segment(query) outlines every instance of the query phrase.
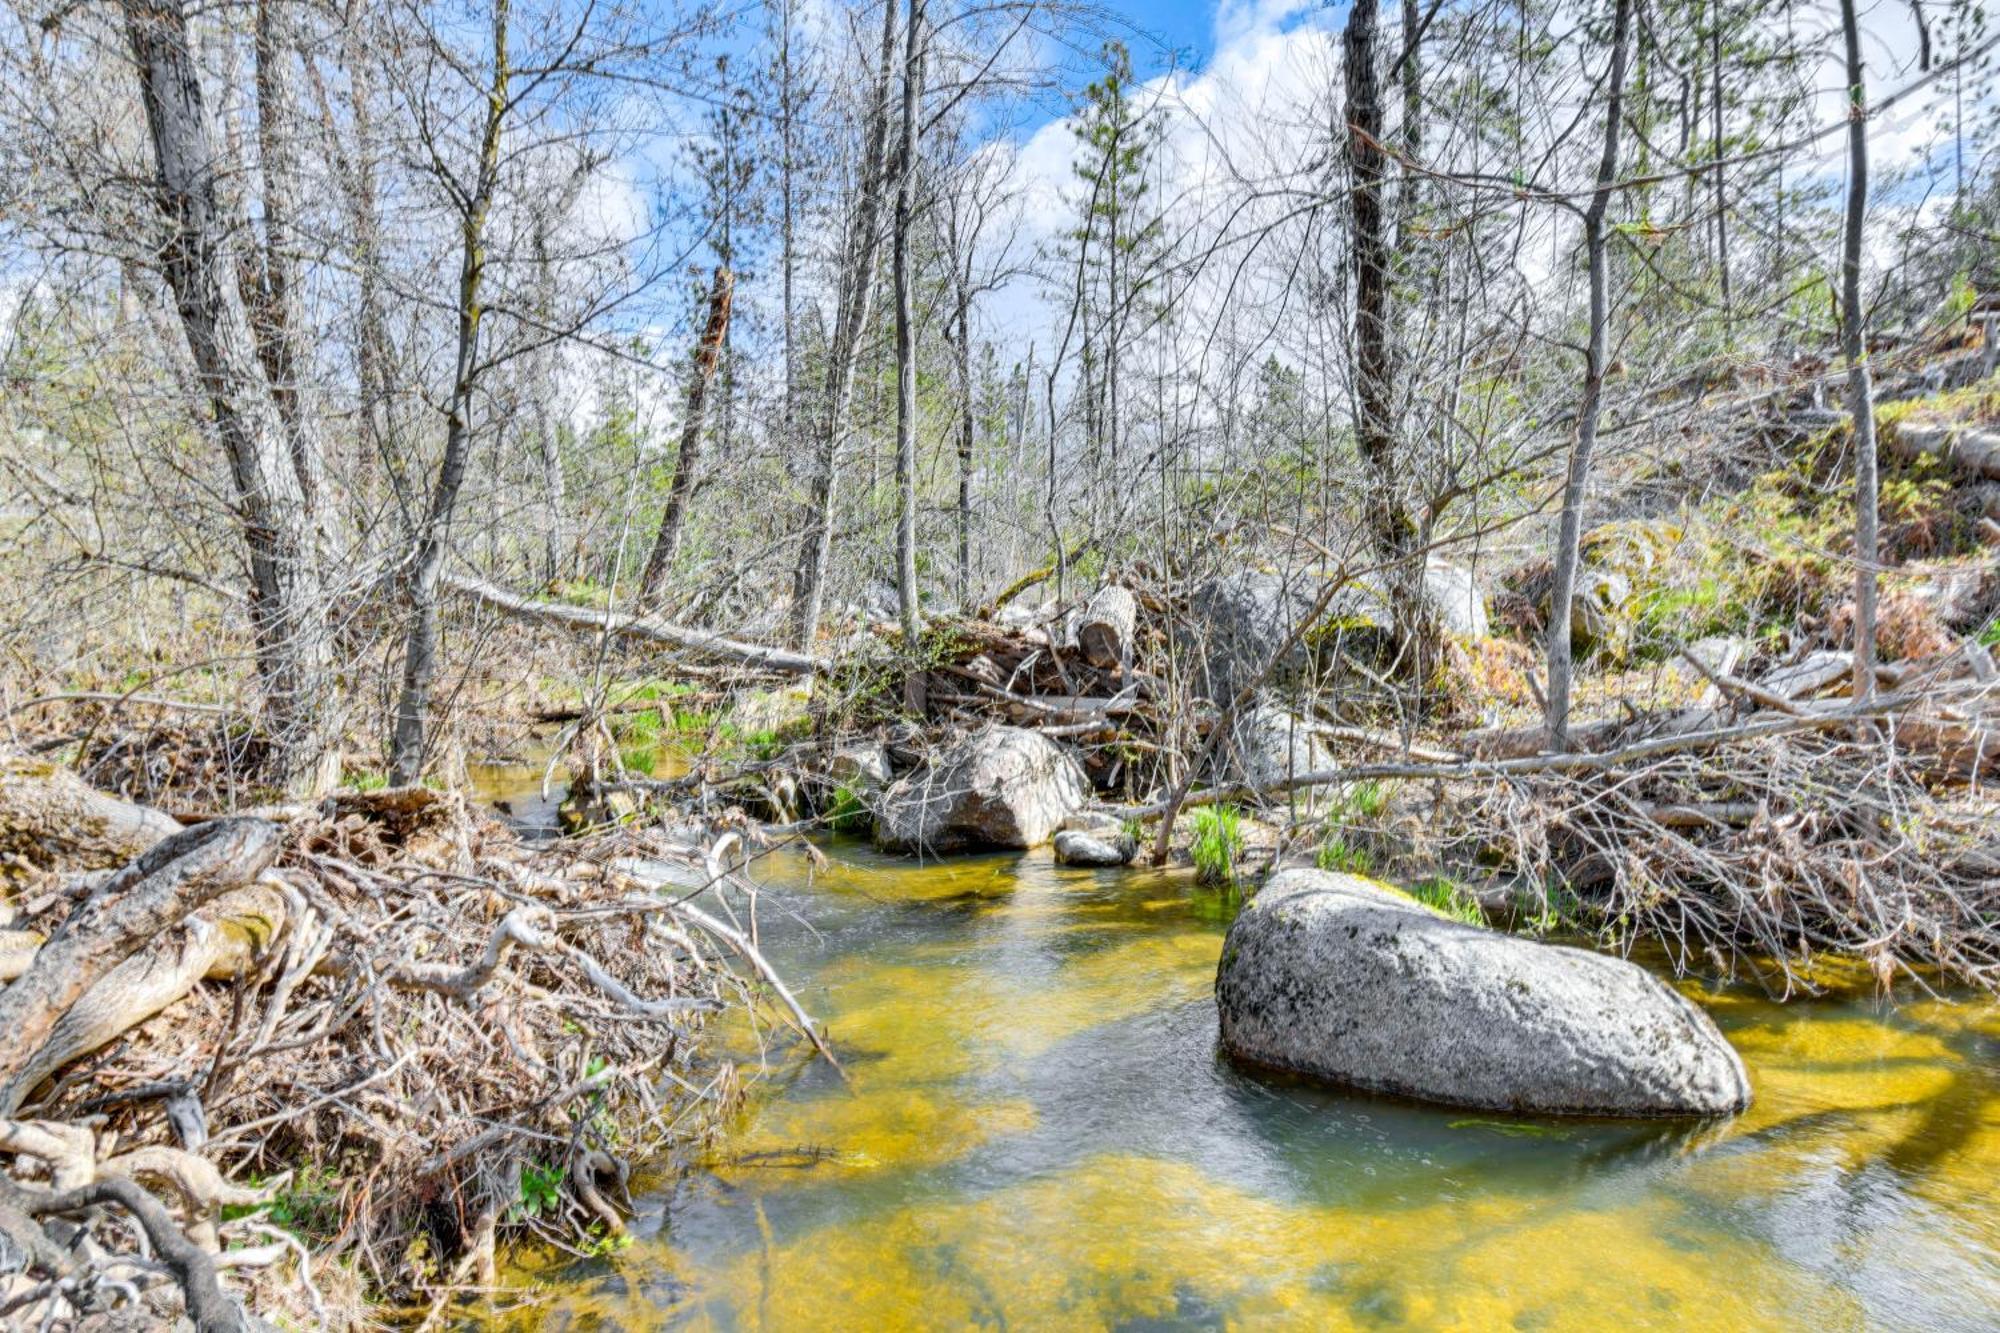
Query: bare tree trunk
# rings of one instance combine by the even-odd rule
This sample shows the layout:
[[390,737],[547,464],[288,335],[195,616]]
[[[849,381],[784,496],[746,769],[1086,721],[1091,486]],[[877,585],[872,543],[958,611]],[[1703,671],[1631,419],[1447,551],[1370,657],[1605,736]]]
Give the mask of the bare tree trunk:
[[781,293],[784,348],[785,390],[782,421],[788,448],[794,441],[798,392],[795,301],[796,257],[794,237],[795,185],[796,95],[792,57],[793,0],[782,0],[779,41],[780,201]]
[[497,182],[510,72],[507,41],[510,0],[495,0],[492,20],[493,65],[474,187],[463,196],[457,340],[454,385],[446,410],[446,442],[440,470],[415,541],[414,561],[405,581],[409,618],[402,687],[394,724],[390,770],[397,785],[410,785],[420,777],[424,760],[430,691],[437,665],[439,583],[447,553],[449,528],[467,469],[471,444],[470,413],[479,375],[478,336],[483,313],[482,284],[486,259],[484,230]]
[[[340,53],[347,78],[352,151],[345,159],[344,178],[353,233],[352,248],[357,270],[355,349],[361,431],[355,447],[355,472],[351,487],[362,534],[373,521],[378,467],[399,499],[407,506],[394,431],[390,369],[393,357],[382,293],[382,250],[378,198],[372,75],[358,28],[361,18],[355,3],[344,17]],[[339,138],[328,114],[328,139],[337,153]]]
[[252,321],[274,401],[283,422],[309,514],[317,510],[324,479],[316,412],[308,401],[304,333],[306,320],[297,269],[298,238],[295,233],[298,189],[298,155],[302,125],[293,67],[299,52],[287,0],[258,0],[255,25],[255,85],[257,97],[257,138],[263,188],[264,247],[261,265],[262,289]]
[[895,50],[896,4],[886,0],[876,78],[864,134],[859,196],[847,238],[833,337],[828,351],[825,383],[821,395],[815,463],[795,578],[793,620],[794,641],[803,649],[809,649],[818,627],[831,552],[833,515],[838,493],[839,448],[852,391],[860,340],[872,301],[881,229],[881,206],[887,171],[888,97]]
[[185,14],[176,0],[126,0],[123,13],[155,155],[155,198],[167,228],[160,258],[212,417],[211,425],[230,462],[250,564],[252,614],[265,716],[277,780],[292,792],[322,789],[338,771],[332,656],[318,545],[312,529],[311,505],[262,365],[239,283],[231,220],[222,214],[218,177],[225,165],[215,147]]
[[639,605],[643,611],[656,605],[666,576],[678,552],[687,506],[696,479],[706,396],[722,352],[731,313],[734,276],[730,269],[718,264],[712,280],[707,321],[693,355],[681,438],[664,513],[640,584]]
[[968,280],[960,274],[956,313],[957,338],[956,355],[960,398],[957,428],[958,491],[956,512],[957,540],[957,564],[956,597],[962,611],[971,608],[971,560],[970,553],[971,495],[975,434],[975,395],[971,377]]
[[1711,9],[1711,26],[1710,39],[1713,74],[1711,82],[1711,113],[1714,160],[1713,179],[1716,242],[1720,296],[1726,329],[1731,323],[1732,290],[1728,244],[1726,201],[1723,82],[1722,0],[1714,0]]
[[1354,372],[1357,444],[1367,469],[1367,522],[1372,539],[1386,563],[1398,641],[1409,655],[1409,676],[1420,683],[1428,680],[1434,632],[1423,595],[1420,534],[1405,502],[1405,463],[1398,457],[1394,416],[1396,366],[1391,315],[1392,267],[1385,202],[1387,161],[1382,93],[1377,66],[1378,0],[1356,0],[1349,10],[1343,49],[1348,121],[1347,154],[1353,181],[1350,197],[1355,281]]
[[1848,131],[1849,166],[1845,210],[1842,267],[1842,351],[1847,364],[1849,404],[1856,461],[1856,545],[1854,697],[1863,702],[1873,694],[1876,645],[1878,537],[1878,457],[1866,339],[1866,314],[1863,304],[1861,262],[1868,187],[1867,113],[1865,74],[1855,0],[1842,0],[1841,9],[1850,109]]
[[1354,185],[1350,194],[1356,288],[1355,349],[1356,430],[1358,447],[1369,470],[1369,526],[1379,548],[1387,555],[1402,548],[1410,524],[1400,504],[1392,420],[1393,370],[1389,319],[1390,281],[1383,195],[1386,156],[1383,149],[1384,120],[1375,60],[1377,0],[1354,0],[1343,36],[1348,128],[1347,151]]
[[899,179],[894,216],[893,281],[896,306],[897,418],[896,476],[898,492],[897,545],[898,588],[905,645],[914,648],[921,625],[916,559],[916,427],[915,338],[909,266],[909,233],[913,213],[918,139],[917,121],[922,83],[924,0],[908,0],[903,76]]
[[1621,113],[1632,0],[1616,0],[1611,60],[1605,108],[1604,143],[1595,188],[1583,222],[1589,274],[1589,331],[1576,441],[1570,456],[1561,509],[1548,630],[1547,722],[1550,747],[1559,753],[1567,749],[1570,699],[1573,675],[1571,613],[1579,563],[1583,512],[1599,418],[1607,353],[1608,300],[1605,220],[1617,172]]

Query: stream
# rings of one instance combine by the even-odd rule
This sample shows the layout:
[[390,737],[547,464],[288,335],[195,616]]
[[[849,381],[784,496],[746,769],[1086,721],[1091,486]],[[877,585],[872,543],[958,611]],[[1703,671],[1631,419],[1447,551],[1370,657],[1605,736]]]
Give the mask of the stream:
[[1040,852],[917,863],[836,839],[818,873],[795,851],[756,864],[764,948],[827,1029],[850,1083],[780,1030],[724,1025],[715,1040],[745,1067],[748,1103],[705,1166],[634,1189],[633,1243],[603,1259],[537,1266],[542,1295],[524,1326],[546,1328],[1504,1328],[1995,1328],[2000,1319],[2000,1007],[1915,998],[1893,1008],[1861,996],[1776,1005],[1753,988],[1683,985],[1716,1019],[1750,1066],[1757,1103],[1736,1121],[1704,1125],[1513,1119],[1317,1089],[1242,1074],[1216,1055],[1212,978],[1232,905],[1179,873],[1070,871]]

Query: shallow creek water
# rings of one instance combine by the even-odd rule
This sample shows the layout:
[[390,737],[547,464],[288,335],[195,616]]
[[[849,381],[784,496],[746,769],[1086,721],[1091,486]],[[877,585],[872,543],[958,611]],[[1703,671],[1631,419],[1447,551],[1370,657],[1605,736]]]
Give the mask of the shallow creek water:
[[[765,947],[828,1029],[851,1083],[767,1030],[769,1073],[708,1165],[636,1192],[635,1243],[606,1259],[538,1270],[548,1296],[529,1322],[547,1328],[1251,1327],[1576,1328],[1983,1328],[2000,1326],[2000,1011],[1986,1002],[1830,1000],[1773,1005],[1755,991],[1687,985],[1743,1052],[1757,1104],[1734,1122],[1701,1126],[1511,1119],[1318,1090],[1244,1074],[1217,1057],[1211,986],[1229,908],[1180,874],[1069,871],[1041,852],[916,864],[839,841],[817,875],[796,854],[769,857],[757,867]],[[760,1055],[747,1024],[717,1034],[750,1070]]]

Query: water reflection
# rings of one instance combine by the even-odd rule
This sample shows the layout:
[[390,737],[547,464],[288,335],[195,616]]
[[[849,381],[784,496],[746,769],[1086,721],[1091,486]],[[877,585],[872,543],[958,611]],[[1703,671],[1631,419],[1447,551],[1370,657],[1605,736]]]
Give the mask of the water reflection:
[[[644,1198],[636,1243],[611,1259],[544,1270],[552,1302],[529,1321],[551,1327],[1223,1327],[1985,1327],[2000,1309],[2000,1204],[1989,1196],[2000,1154],[1995,1012],[1988,1004],[1925,1004],[1890,1010],[1854,997],[1780,1007],[1746,991],[1698,992],[1751,1065],[1757,1106],[1728,1125],[1507,1120],[1247,1076],[1216,1057],[1211,983],[1225,921],[1181,876],[1069,871],[1036,854],[914,865],[842,843],[825,873],[790,855],[763,862],[766,944],[845,1056],[851,1087],[781,1040],[750,1106],[708,1165],[658,1184]],[[748,1032],[728,1032],[739,1058],[756,1059]],[[801,930],[772,905],[799,912],[815,929]]]

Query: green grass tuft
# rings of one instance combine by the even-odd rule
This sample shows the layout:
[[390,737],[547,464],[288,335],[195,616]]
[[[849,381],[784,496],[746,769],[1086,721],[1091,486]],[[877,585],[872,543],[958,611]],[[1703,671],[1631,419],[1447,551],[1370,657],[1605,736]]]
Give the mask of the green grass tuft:
[[1190,853],[1196,869],[1198,882],[1207,885],[1233,885],[1236,881],[1236,862],[1244,849],[1240,812],[1230,805],[1214,805],[1196,809],[1191,816],[1193,831]]
[[1314,861],[1316,867],[1322,871],[1339,872],[1365,876],[1373,874],[1374,866],[1373,856],[1366,847],[1350,844],[1341,836],[1336,834],[1328,837],[1317,850]]
[[1442,875],[1418,881],[1409,888],[1410,895],[1430,909],[1447,918],[1472,925],[1485,925],[1485,918],[1478,904],[1451,879]]

